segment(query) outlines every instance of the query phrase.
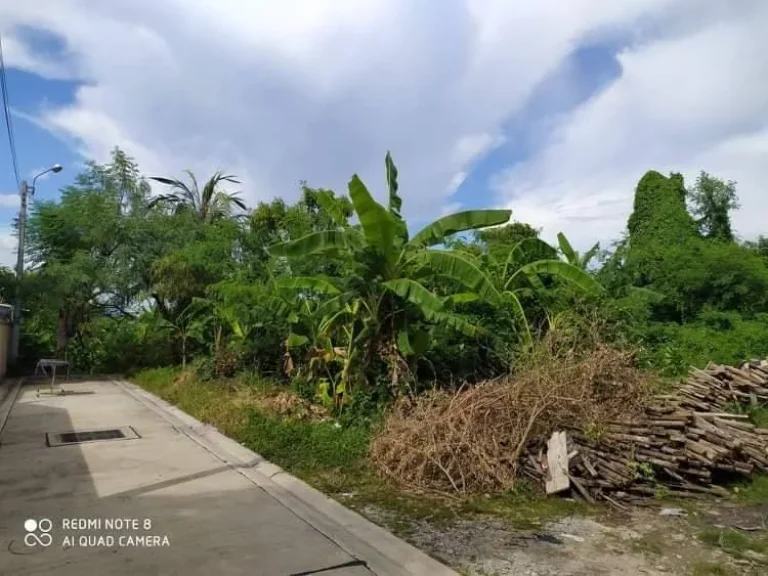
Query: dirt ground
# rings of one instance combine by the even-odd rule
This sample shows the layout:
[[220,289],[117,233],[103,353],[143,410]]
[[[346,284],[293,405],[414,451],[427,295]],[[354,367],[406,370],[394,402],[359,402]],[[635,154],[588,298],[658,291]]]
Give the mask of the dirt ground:
[[591,516],[570,516],[521,528],[495,516],[474,515],[436,524],[421,520],[407,520],[383,509],[368,505],[361,511],[371,519],[397,532],[418,547],[468,576],[534,576],[657,575],[727,576],[768,574],[768,504],[750,505],[719,502],[694,504],[655,503],[652,507],[637,508],[622,512],[604,509]]

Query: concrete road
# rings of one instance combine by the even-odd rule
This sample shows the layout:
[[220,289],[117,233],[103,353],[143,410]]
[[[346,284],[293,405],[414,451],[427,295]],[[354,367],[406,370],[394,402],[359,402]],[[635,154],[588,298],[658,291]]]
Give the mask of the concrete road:
[[[254,454],[144,392],[124,383],[92,380],[74,383],[61,382],[66,395],[37,395],[35,385],[27,384],[5,401],[15,400],[0,436],[0,574],[6,576],[27,574],[78,575],[226,575],[287,576],[291,575],[360,576],[375,574],[454,574],[447,568],[296,480]],[[121,428],[128,437],[133,430],[139,437],[54,446],[60,433]]]

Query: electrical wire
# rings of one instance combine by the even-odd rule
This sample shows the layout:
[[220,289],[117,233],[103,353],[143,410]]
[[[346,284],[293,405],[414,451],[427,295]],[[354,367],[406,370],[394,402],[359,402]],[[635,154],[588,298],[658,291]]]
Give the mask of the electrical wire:
[[2,97],[2,105],[6,124],[14,174],[16,180],[17,188],[20,186],[20,182],[17,153],[16,148],[12,121],[10,111],[4,60],[2,46],[2,38],[0,34],[0,93]]

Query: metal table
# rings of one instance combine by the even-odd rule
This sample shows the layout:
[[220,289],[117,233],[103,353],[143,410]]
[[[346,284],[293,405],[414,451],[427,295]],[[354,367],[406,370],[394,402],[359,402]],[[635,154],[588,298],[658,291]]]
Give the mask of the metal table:
[[[66,378],[68,381],[70,374],[70,364],[67,360],[49,359],[40,359],[36,365],[35,372],[36,377],[41,371],[43,375],[51,377],[50,384],[50,393],[53,393],[57,372],[57,368],[66,367]],[[39,396],[40,392],[40,384],[38,381],[37,395]],[[50,373],[46,371],[50,369]]]

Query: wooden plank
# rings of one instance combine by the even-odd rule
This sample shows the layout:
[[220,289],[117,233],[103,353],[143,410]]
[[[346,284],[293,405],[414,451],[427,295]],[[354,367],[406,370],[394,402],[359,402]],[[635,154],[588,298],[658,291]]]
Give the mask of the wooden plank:
[[569,475],[570,480],[574,485],[579,493],[583,496],[585,500],[591,504],[594,504],[595,502],[594,498],[590,495],[586,488],[582,485],[576,477],[572,477]]
[[547,455],[548,467],[545,485],[547,494],[552,494],[564,491],[570,488],[570,482],[568,472],[568,464],[567,437],[565,432],[554,432],[547,443]]

